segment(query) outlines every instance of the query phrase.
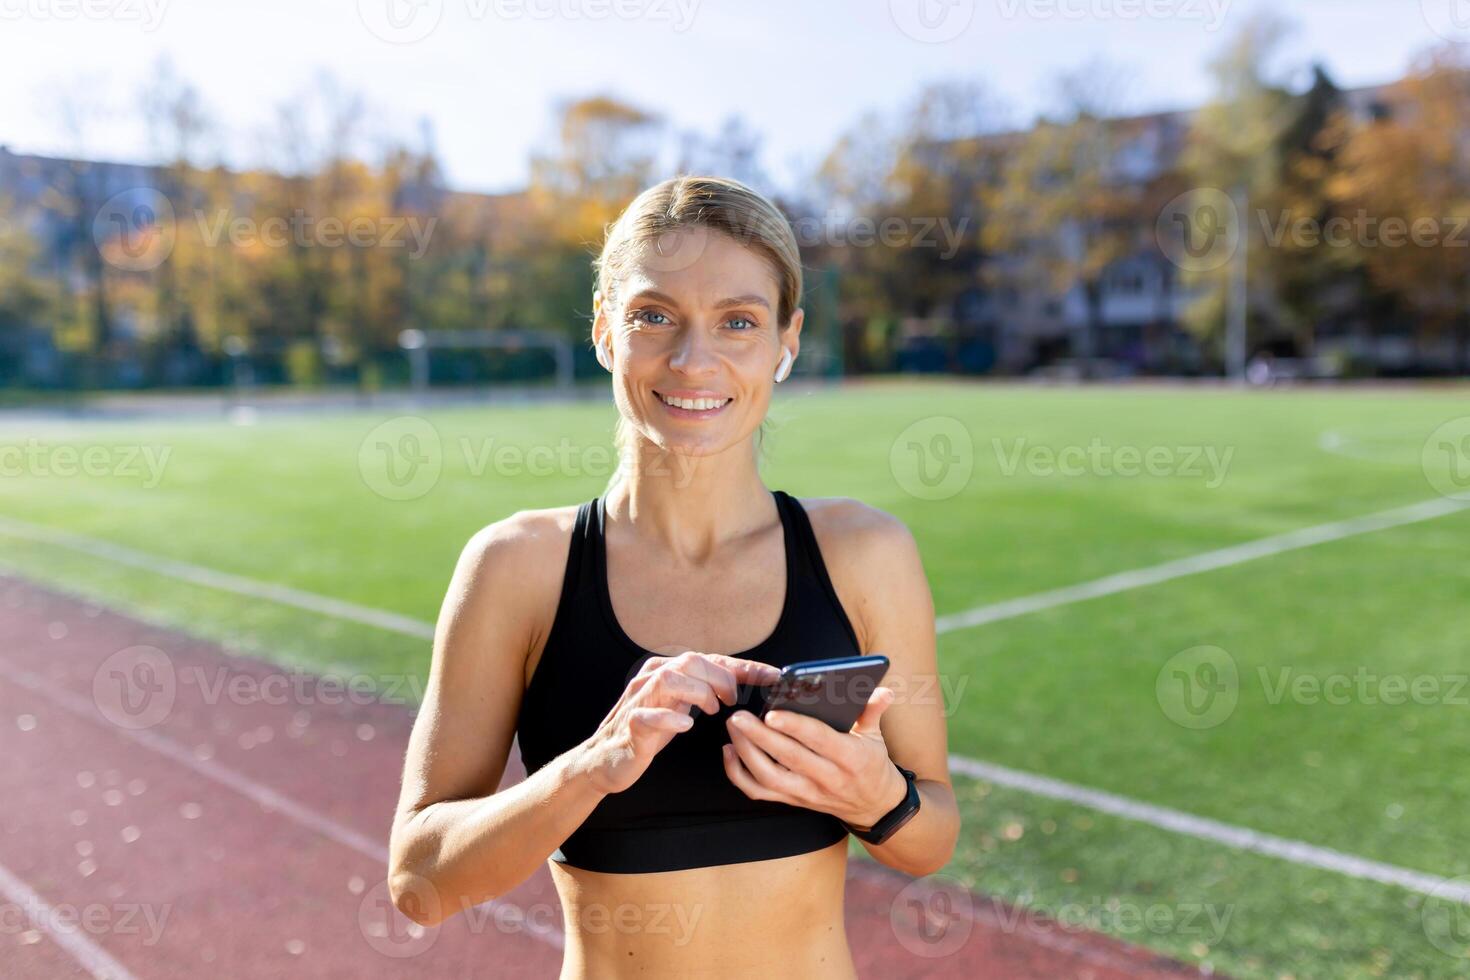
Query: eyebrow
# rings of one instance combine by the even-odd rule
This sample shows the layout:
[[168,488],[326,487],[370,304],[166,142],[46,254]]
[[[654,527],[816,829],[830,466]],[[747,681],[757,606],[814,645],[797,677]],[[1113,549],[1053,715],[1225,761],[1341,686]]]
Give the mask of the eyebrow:
[[[747,294],[719,300],[715,305],[716,308],[726,308],[745,305],[759,305],[770,311],[770,303],[763,297],[756,294]],[[647,298],[656,300],[677,308],[680,304],[669,295],[652,289],[638,291],[631,299]]]

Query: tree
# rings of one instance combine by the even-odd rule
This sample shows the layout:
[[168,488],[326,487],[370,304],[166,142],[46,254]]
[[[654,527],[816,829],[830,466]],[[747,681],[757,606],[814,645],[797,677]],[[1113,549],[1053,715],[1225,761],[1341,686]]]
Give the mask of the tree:
[[762,140],[760,134],[754,130],[738,115],[732,115],[725,120],[717,134],[707,138],[696,132],[687,132],[681,135],[681,147],[676,169],[679,173],[723,176],[737,181],[762,193],[771,194],[775,191],[760,162]]
[[54,114],[75,157],[61,173],[61,186],[54,188],[53,208],[66,220],[64,240],[55,253],[64,257],[67,267],[57,270],[58,278],[66,282],[75,271],[86,286],[78,293],[73,311],[60,316],[60,327],[75,326],[86,339],[86,347],[92,351],[106,353],[112,349],[114,328],[105,264],[94,236],[94,220],[106,199],[100,169],[86,162],[87,135],[106,113],[94,94],[102,87],[95,79],[76,79],[70,85],[50,93]]
[[[25,227],[22,214],[9,201],[0,201],[0,334],[18,335],[22,329],[38,323],[51,311],[53,297],[35,274],[34,264],[39,251],[38,244]],[[0,349],[8,345],[0,343]]]
[[1458,46],[1447,45],[1423,56],[1405,78],[1387,88],[1379,116],[1358,127],[1342,117],[1325,140],[1340,163],[1328,186],[1331,200],[1343,217],[1366,216],[1374,226],[1352,237],[1351,257],[1364,264],[1373,287],[1391,296],[1424,325],[1423,334],[1434,335],[1456,332],[1458,366],[1470,369],[1470,122],[1470,57]]
[[1086,313],[1074,330],[1073,349],[1084,378],[1093,375],[1096,343],[1103,324],[1104,274],[1113,264],[1139,251],[1148,224],[1143,187],[1122,165],[1120,152],[1128,135],[1128,122],[1110,118],[1117,103],[1118,76],[1105,66],[1096,65],[1060,80],[1064,115],[1059,119],[1041,119],[1030,132],[1013,137],[997,182],[985,191],[989,212],[982,236],[987,248],[1012,255],[1013,261],[998,267],[995,277],[1019,282],[1020,287],[1062,296],[1080,290]]
[[[154,171],[157,191],[173,204],[176,216],[188,216],[199,202],[195,178],[199,171],[197,158],[211,129],[198,91],[178,75],[169,59],[160,57],[140,98],[142,114],[158,165]],[[190,235],[189,221],[176,222],[174,246],[168,260],[160,264],[152,275],[156,288],[156,311],[163,336],[173,342],[193,333],[189,294],[198,293],[207,267],[196,237]]]
[[1312,228],[1325,228],[1334,215],[1329,186],[1339,166],[1339,154],[1333,138],[1337,127],[1346,116],[1343,94],[1319,64],[1313,68],[1313,83],[1306,93],[1295,100],[1280,136],[1282,167],[1277,194],[1282,210],[1266,233],[1272,238],[1272,267],[1276,270],[1282,325],[1293,336],[1294,348],[1305,355],[1314,349],[1318,324],[1339,312],[1338,285],[1355,275],[1360,264],[1355,256],[1318,244],[1313,236],[1302,240],[1288,230],[1304,219]]
[[1275,263],[1247,260],[1270,245],[1257,221],[1250,220],[1252,214],[1281,214],[1284,209],[1282,181],[1285,170],[1285,137],[1297,116],[1298,106],[1285,86],[1273,77],[1274,58],[1290,30],[1287,23],[1271,14],[1252,15],[1209,66],[1217,88],[1210,102],[1197,113],[1181,165],[1196,188],[1215,188],[1234,198],[1239,239],[1231,261],[1214,268],[1185,270],[1181,278],[1198,296],[1186,314],[1186,324],[1203,338],[1225,336],[1226,362],[1231,374],[1243,372],[1250,314],[1272,322],[1281,320]]
[[821,236],[807,248],[812,264],[842,271],[842,307],[836,315],[854,334],[845,343],[855,364],[886,361],[884,348],[892,345],[895,321],[903,317],[934,318],[949,323],[950,306],[960,292],[974,284],[980,259],[979,232],[981,209],[977,187],[984,175],[989,135],[1000,127],[1006,110],[982,83],[968,79],[952,79],[925,85],[890,117],[876,112],[865,113],[839,139],[809,182],[812,199],[792,204],[803,227],[821,228]]
[[606,95],[564,101],[557,108],[556,136],[546,148],[533,154],[528,200],[534,219],[527,227],[527,234],[507,257],[511,265],[512,288],[507,300],[519,314],[522,326],[586,337],[587,321],[569,316],[567,311],[581,309],[590,319],[592,279],[589,259],[598,249],[606,229],[638,194],[654,183],[665,132],[662,118]]
[[664,125],[660,117],[605,95],[561,102],[558,108],[557,136],[551,147],[532,156],[530,191],[539,209],[553,220],[553,230],[565,240],[587,240],[597,235],[606,223],[614,219],[634,197],[653,182]]

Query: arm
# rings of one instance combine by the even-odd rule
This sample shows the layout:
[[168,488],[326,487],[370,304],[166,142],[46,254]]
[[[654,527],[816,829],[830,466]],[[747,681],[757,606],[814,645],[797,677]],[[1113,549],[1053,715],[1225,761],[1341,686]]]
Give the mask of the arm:
[[[865,652],[884,653],[892,663],[884,684],[895,691],[895,700],[881,715],[881,734],[891,759],[914,772],[921,803],[919,812],[882,845],[862,845],[881,863],[919,877],[942,869],[953,855],[960,829],[960,816],[948,770],[947,727],[937,663],[933,600],[916,543],[908,529],[895,518],[866,507],[867,514],[857,547],[864,555],[853,569],[870,574],[859,605],[861,626],[855,623]],[[847,821],[860,828],[869,827],[901,801],[907,790],[902,775],[891,765],[887,766],[887,788],[872,810],[855,814]]]
[[523,691],[527,652],[549,626],[546,608],[559,596],[562,549],[551,547],[551,540],[561,540],[554,515],[517,514],[476,533],[460,556],[437,622],[429,682],[409,740],[400,798],[390,841],[389,886],[396,906],[412,919],[427,926],[508,891],[527,879],[586,818],[605,794],[595,787],[583,753],[573,750],[563,754],[519,784],[496,793],[507,762]]
[[496,792],[505,767],[524,690],[527,651],[543,644],[561,590],[571,516],[529,511],[492,525],[473,538],[460,557],[437,626],[429,683],[411,735],[390,846],[389,890],[398,909],[426,926],[509,891],[529,877],[582,824],[604,797],[630,787],[671,739],[692,726],[691,704],[711,713],[736,700],[739,684],[771,683],[779,671],[761,662],[694,652],[647,659],[591,735],[517,785]]

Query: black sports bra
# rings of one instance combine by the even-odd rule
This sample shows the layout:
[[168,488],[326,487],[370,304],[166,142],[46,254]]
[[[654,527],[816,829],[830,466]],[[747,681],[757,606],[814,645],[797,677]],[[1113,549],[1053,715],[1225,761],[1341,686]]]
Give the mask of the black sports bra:
[[[698,716],[691,728],[674,736],[629,789],[604,797],[579,828],[568,837],[550,859],[588,870],[615,873],[660,872],[785,857],[824,848],[844,838],[848,831],[835,816],[802,807],[747,797],[725,774],[720,747],[730,741],[724,722],[737,707],[722,705],[719,714]],[[593,734],[645,658],[658,655],[639,646],[624,632],[613,613],[606,575],[602,498],[579,505],[558,608],[545,648],[523,697],[516,737],[529,774]],[[805,512],[795,498],[777,489],[774,494],[784,529],[787,589],[778,625],[763,642],[734,656],[780,666],[799,661],[861,654],[858,639],[832,585]]]

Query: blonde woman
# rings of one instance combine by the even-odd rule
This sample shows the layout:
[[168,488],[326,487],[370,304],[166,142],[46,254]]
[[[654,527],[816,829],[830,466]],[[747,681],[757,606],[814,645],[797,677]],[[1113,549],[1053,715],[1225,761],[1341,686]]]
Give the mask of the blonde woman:
[[[935,872],[952,856],[960,821],[947,770],[947,732],[938,690],[932,599],[914,539],[899,520],[851,498],[797,498],[766,488],[757,467],[758,440],[775,385],[787,377],[800,349],[802,270],[791,226],[771,202],[734,180],[681,175],[642,192],[611,227],[598,261],[592,342],[613,379],[621,465],[603,496],[579,505],[518,512],[479,531],[462,552],[438,621],[429,684],[411,737],[391,845],[390,886],[403,912],[427,925],[511,891],[547,862],[562,902],[566,933],[562,977],[787,976],[848,979],[856,975],[843,925],[848,834],[857,835],[877,861],[917,876]],[[892,666],[850,733],[788,710],[758,718],[740,706],[751,685],[769,684],[786,663],[870,653],[886,654]],[[516,737],[529,778],[496,792]]]

